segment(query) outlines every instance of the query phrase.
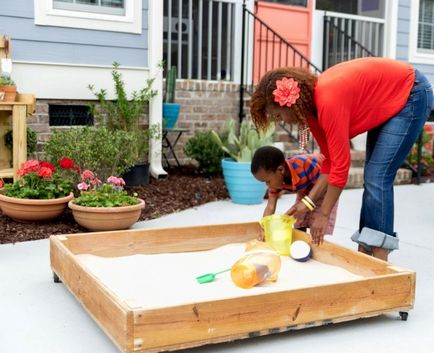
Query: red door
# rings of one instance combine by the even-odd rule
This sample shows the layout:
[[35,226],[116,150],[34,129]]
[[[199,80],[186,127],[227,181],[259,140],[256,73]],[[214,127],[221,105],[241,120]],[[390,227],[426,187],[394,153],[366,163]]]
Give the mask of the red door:
[[[278,34],[291,44],[304,56],[310,60],[311,48],[311,39],[313,8],[313,1],[308,0],[307,7],[286,5],[262,1],[257,1],[256,6],[256,16]],[[278,37],[273,35],[271,31],[267,31],[265,26],[261,26],[258,22],[255,22],[254,47],[254,74],[253,79],[254,83],[258,82],[260,78],[267,71],[274,68],[285,66],[307,66],[300,59],[300,57],[291,50],[287,50],[285,45],[282,45]]]

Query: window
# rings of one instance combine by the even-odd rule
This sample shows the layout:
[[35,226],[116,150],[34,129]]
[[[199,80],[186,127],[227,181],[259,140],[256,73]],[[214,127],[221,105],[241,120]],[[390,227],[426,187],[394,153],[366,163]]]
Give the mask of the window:
[[419,10],[417,46],[418,50],[422,52],[425,51],[434,51],[434,0],[420,0]]
[[94,13],[98,13],[116,15],[125,15],[125,0],[53,0],[53,9],[59,9],[75,11],[80,11]]
[[101,30],[132,33],[142,33],[142,0],[34,0],[35,20],[36,25],[52,26]]
[[434,59],[434,0],[416,0],[411,1],[410,24],[409,40],[408,61],[412,63],[421,64],[433,65]]
[[277,4],[289,5],[298,6],[307,7],[308,1],[306,0],[265,0],[266,2],[279,3]]
[[53,105],[49,104],[49,126],[74,126],[89,125],[93,125],[93,117],[90,113],[89,106],[75,105]]

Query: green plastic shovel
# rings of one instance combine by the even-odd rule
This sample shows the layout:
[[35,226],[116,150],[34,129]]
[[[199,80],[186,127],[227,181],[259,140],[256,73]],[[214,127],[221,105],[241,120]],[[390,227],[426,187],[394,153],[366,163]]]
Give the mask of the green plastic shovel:
[[212,282],[215,280],[216,276],[217,275],[228,271],[232,269],[230,268],[214,273],[210,273],[206,274],[196,277],[196,279],[198,282],[200,284]]

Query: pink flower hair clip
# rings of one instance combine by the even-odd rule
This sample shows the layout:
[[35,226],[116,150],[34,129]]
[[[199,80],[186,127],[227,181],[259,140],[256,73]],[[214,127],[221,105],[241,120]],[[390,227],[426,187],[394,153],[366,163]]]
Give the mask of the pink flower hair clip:
[[300,93],[300,89],[298,86],[298,82],[291,78],[284,77],[282,80],[276,80],[276,89],[272,92],[274,96],[274,101],[279,103],[280,106],[284,106],[291,107],[297,100],[300,96],[299,91]]

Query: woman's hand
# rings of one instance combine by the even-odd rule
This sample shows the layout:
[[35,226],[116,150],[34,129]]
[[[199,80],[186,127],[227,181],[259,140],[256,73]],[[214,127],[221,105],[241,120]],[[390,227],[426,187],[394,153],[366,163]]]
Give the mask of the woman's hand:
[[309,211],[308,209],[303,202],[300,201],[296,203],[285,213],[288,215],[292,216],[297,219],[301,216]]
[[317,212],[313,215],[313,219],[312,224],[310,228],[310,232],[312,237],[313,244],[320,245],[323,243],[324,237],[325,232],[328,224],[329,218],[330,217],[321,212]]

